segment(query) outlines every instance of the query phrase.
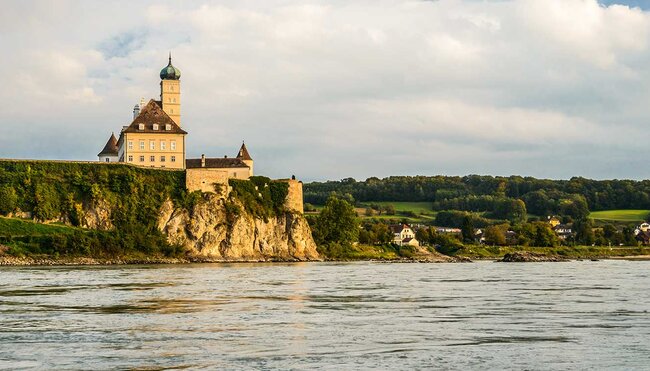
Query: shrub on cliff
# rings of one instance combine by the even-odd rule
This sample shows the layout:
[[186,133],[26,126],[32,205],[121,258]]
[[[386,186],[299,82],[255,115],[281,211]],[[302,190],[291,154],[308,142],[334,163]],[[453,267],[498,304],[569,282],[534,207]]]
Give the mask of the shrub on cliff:
[[240,201],[247,212],[256,217],[262,218],[266,221],[270,217],[280,214],[284,211],[284,205],[288,192],[288,184],[284,182],[272,181],[268,177],[255,176],[247,180],[230,179],[229,184],[232,189],[231,193],[231,197]]

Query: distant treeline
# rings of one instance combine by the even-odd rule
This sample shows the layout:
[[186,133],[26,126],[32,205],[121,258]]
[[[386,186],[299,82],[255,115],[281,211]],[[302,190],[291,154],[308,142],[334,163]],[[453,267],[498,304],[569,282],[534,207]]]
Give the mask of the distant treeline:
[[374,177],[363,181],[348,178],[340,181],[314,182],[303,185],[305,202],[322,205],[332,193],[358,202],[379,201],[432,202],[433,210],[454,210],[495,213],[494,217],[509,219],[518,207],[512,200],[522,200],[528,213],[541,216],[554,214],[570,216],[574,219],[581,219],[591,211],[618,209],[650,209],[650,181],[616,180],[593,180],[577,177],[566,180],[554,180],[515,176],[501,177],[471,175],[462,177],[442,176],[394,176],[382,179]]

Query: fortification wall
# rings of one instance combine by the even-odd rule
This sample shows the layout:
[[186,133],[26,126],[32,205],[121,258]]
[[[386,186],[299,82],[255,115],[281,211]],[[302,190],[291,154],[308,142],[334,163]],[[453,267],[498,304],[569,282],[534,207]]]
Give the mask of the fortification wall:
[[[196,168],[186,169],[186,189],[191,192],[196,191],[217,193],[226,198],[230,191],[228,180],[233,177],[232,173],[226,169]],[[281,179],[276,181],[288,183],[288,193],[284,206],[289,210],[300,213],[304,213],[303,200],[303,183],[294,179]],[[223,185],[216,191],[214,184],[218,184]],[[238,179],[246,180],[248,178],[234,178]]]
[[[194,168],[190,169],[186,169],[186,189],[191,192],[195,191],[210,192],[221,194],[227,197],[229,173],[228,170],[204,168]],[[222,185],[218,191],[215,187],[215,183]]]
[[281,180],[289,184],[288,194],[285,203],[285,207],[290,210],[295,212],[304,213],[303,200],[303,183],[299,181],[292,179],[287,180]]

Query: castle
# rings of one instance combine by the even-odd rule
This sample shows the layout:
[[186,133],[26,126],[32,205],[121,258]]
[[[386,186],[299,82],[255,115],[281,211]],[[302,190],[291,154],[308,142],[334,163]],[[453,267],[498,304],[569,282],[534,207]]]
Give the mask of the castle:
[[[189,191],[216,192],[228,192],[228,179],[239,179],[246,180],[253,176],[253,160],[244,142],[235,157],[206,158],[205,155],[195,159],[187,159],[185,137],[189,134],[181,126],[181,101],[180,70],[173,66],[170,53],[168,65],[160,71],[160,100],[151,99],[147,103],[143,98],[133,109],[132,122],[121,129],[118,139],[112,133],[98,157],[100,162],[105,163],[121,162],[137,166],[171,169],[186,170],[186,187]],[[289,183],[290,194],[287,200],[287,205],[290,209],[302,212],[302,184],[294,179],[284,180]],[[227,187],[219,187],[215,185],[224,185]]]

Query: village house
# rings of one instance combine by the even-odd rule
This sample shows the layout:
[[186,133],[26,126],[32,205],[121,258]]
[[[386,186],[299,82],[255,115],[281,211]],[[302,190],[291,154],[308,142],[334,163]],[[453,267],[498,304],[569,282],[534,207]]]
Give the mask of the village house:
[[635,228],[634,233],[636,241],[644,245],[649,245],[650,243],[650,224],[646,222],[644,222]]
[[401,224],[397,225],[391,225],[390,230],[393,235],[393,243],[394,243],[400,246],[419,246],[419,242],[415,238],[415,234],[413,230],[409,225],[405,224]]
[[557,224],[557,225],[553,227],[553,230],[556,234],[560,240],[566,240],[574,235],[571,227],[569,225],[565,224]]
[[548,216],[547,219],[552,228],[554,228],[558,225],[561,224],[561,220],[558,217],[554,216]]

